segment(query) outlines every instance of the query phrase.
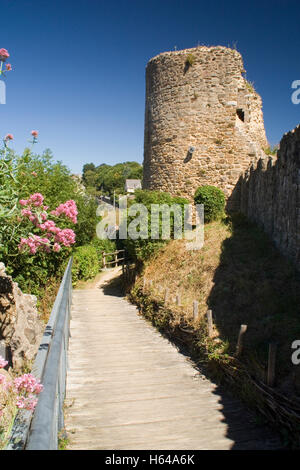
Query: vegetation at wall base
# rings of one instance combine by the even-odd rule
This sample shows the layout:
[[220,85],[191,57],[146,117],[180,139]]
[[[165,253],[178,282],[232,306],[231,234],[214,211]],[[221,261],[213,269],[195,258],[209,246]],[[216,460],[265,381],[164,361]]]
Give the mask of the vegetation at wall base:
[[[73,287],[74,285],[75,287],[79,280],[85,281],[94,278],[99,272],[103,266],[103,259],[102,252],[111,253],[116,249],[114,241],[108,240],[102,240],[94,238],[89,245],[85,245],[75,248],[73,255],[72,278]],[[113,257],[107,257],[107,261],[113,260]]]
[[169,305],[165,305],[163,299],[150,291],[144,292],[140,281],[136,286],[132,288],[128,296],[131,301],[138,306],[140,313],[165,336],[179,348],[184,354],[188,354],[204,373],[219,384],[228,387],[235,396],[243,400],[257,415],[257,420],[264,424],[269,425],[280,434],[283,447],[300,449],[300,411],[299,404],[290,400],[253,376],[244,363],[234,356],[227,353],[229,343],[216,341],[207,336],[207,327],[204,321],[199,322],[196,329],[193,324],[182,317],[178,308]]
[[[125,249],[128,257],[135,262],[144,262],[149,259],[163,246],[170,240],[162,240],[162,219],[160,215],[159,220],[159,239],[151,239],[151,218],[153,214],[152,209],[152,205],[165,205],[171,208],[174,205],[180,205],[182,213],[181,211],[182,222],[184,219],[184,206],[190,202],[186,199],[178,196],[173,197],[169,193],[160,191],[140,190],[136,190],[134,199],[128,201],[128,207],[130,212],[130,206],[134,204],[142,204],[148,211],[148,224],[140,227],[140,232],[145,233],[148,237],[135,240],[130,237],[124,240],[119,239],[117,242],[117,246],[122,249]],[[170,228],[170,237],[173,238],[174,234],[174,213],[171,209],[170,214],[171,227]],[[133,218],[130,214],[127,218],[127,229]]]
[[[186,251],[182,240],[174,240],[160,249],[144,266],[143,278],[153,281],[151,287],[147,286],[143,295],[141,277],[128,295],[139,307],[144,316],[184,348],[188,348],[196,362],[205,364],[213,376],[230,385],[233,390],[275,427],[280,427],[290,445],[300,447],[300,403],[298,398],[300,387],[300,370],[291,363],[291,343],[300,336],[299,323],[300,285],[299,277],[294,267],[281,255],[261,229],[240,215],[236,215],[224,221],[215,221],[205,226],[205,246],[199,251]],[[266,385],[268,354],[268,347],[271,342],[277,342],[275,389]],[[249,326],[244,336],[243,351],[239,358],[235,357],[237,340],[241,323]],[[207,337],[206,313],[209,308],[213,313],[214,330],[212,339]],[[170,301],[164,305],[164,293],[159,290],[158,285],[163,292],[168,287],[170,299],[174,299],[178,293],[181,297],[181,307]],[[199,320],[194,324],[192,308],[194,299],[198,301]]]
[[219,219],[224,216],[225,206],[225,196],[222,190],[214,186],[206,185],[199,187],[196,191],[194,196],[194,200],[195,204],[204,204],[204,219],[205,223],[211,222]]

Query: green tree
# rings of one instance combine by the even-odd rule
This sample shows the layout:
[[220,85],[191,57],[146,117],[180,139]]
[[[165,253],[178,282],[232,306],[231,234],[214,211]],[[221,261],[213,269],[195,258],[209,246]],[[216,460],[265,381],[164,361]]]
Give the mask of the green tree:
[[102,193],[106,195],[112,196],[114,192],[117,194],[123,194],[124,192],[125,183],[126,179],[142,179],[142,166],[136,162],[125,162],[114,165],[101,164],[97,167],[92,164],[85,164],[83,168],[83,181],[89,193],[94,194]]

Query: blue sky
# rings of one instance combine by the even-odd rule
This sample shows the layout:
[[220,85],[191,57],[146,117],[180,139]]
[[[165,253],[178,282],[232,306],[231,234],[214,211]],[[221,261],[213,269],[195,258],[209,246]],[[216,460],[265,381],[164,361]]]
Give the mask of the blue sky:
[[111,164],[128,160],[143,161],[145,84],[145,66],[150,58],[164,51],[194,47],[199,44],[228,46],[235,44],[243,56],[248,79],[254,82],[256,90],[262,95],[265,124],[268,139],[272,145],[278,143],[283,134],[296,126],[300,121],[300,106],[291,103],[291,82],[300,79],[300,67],[299,0],[222,1],[166,0],[132,1],[72,0],[0,0],[1,14],[0,47],[8,49],[13,71],[7,74],[7,104],[0,106],[1,136],[11,132],[14,136],[13,146],[18,153],[22,151],[32,129],[39,130],[39,142],[34,149],[37,153],[49,148],[53,151],[55,158],[64,162],[76,173],[81,172],[84,163],[93,162],[97,165],[105,162]]

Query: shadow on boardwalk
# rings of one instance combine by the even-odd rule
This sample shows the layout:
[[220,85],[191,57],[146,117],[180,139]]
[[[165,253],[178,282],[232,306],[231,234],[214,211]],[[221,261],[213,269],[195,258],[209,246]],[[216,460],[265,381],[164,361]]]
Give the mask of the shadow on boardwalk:
[[118,297],[123,298],[124,294],[122,290],[122,274],[120,274],[120,275],[106,282],[103,286],[99,286],[98,288],[103,290],[103,293],[108,296]]

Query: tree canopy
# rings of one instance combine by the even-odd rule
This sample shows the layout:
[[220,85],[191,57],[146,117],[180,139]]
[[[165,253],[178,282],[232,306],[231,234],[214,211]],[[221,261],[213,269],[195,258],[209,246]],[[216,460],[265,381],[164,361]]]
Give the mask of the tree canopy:
[[96,167],[93,163],[88,163],[83,166],[83,183],[89,192],[95,194],[102,194],[111,196],[114,191],[118,194],[124,193],[125,179],[142,179],[142,166],[136,162],[125,162],[123,163],[119,163],[114,165],[102,164]]

